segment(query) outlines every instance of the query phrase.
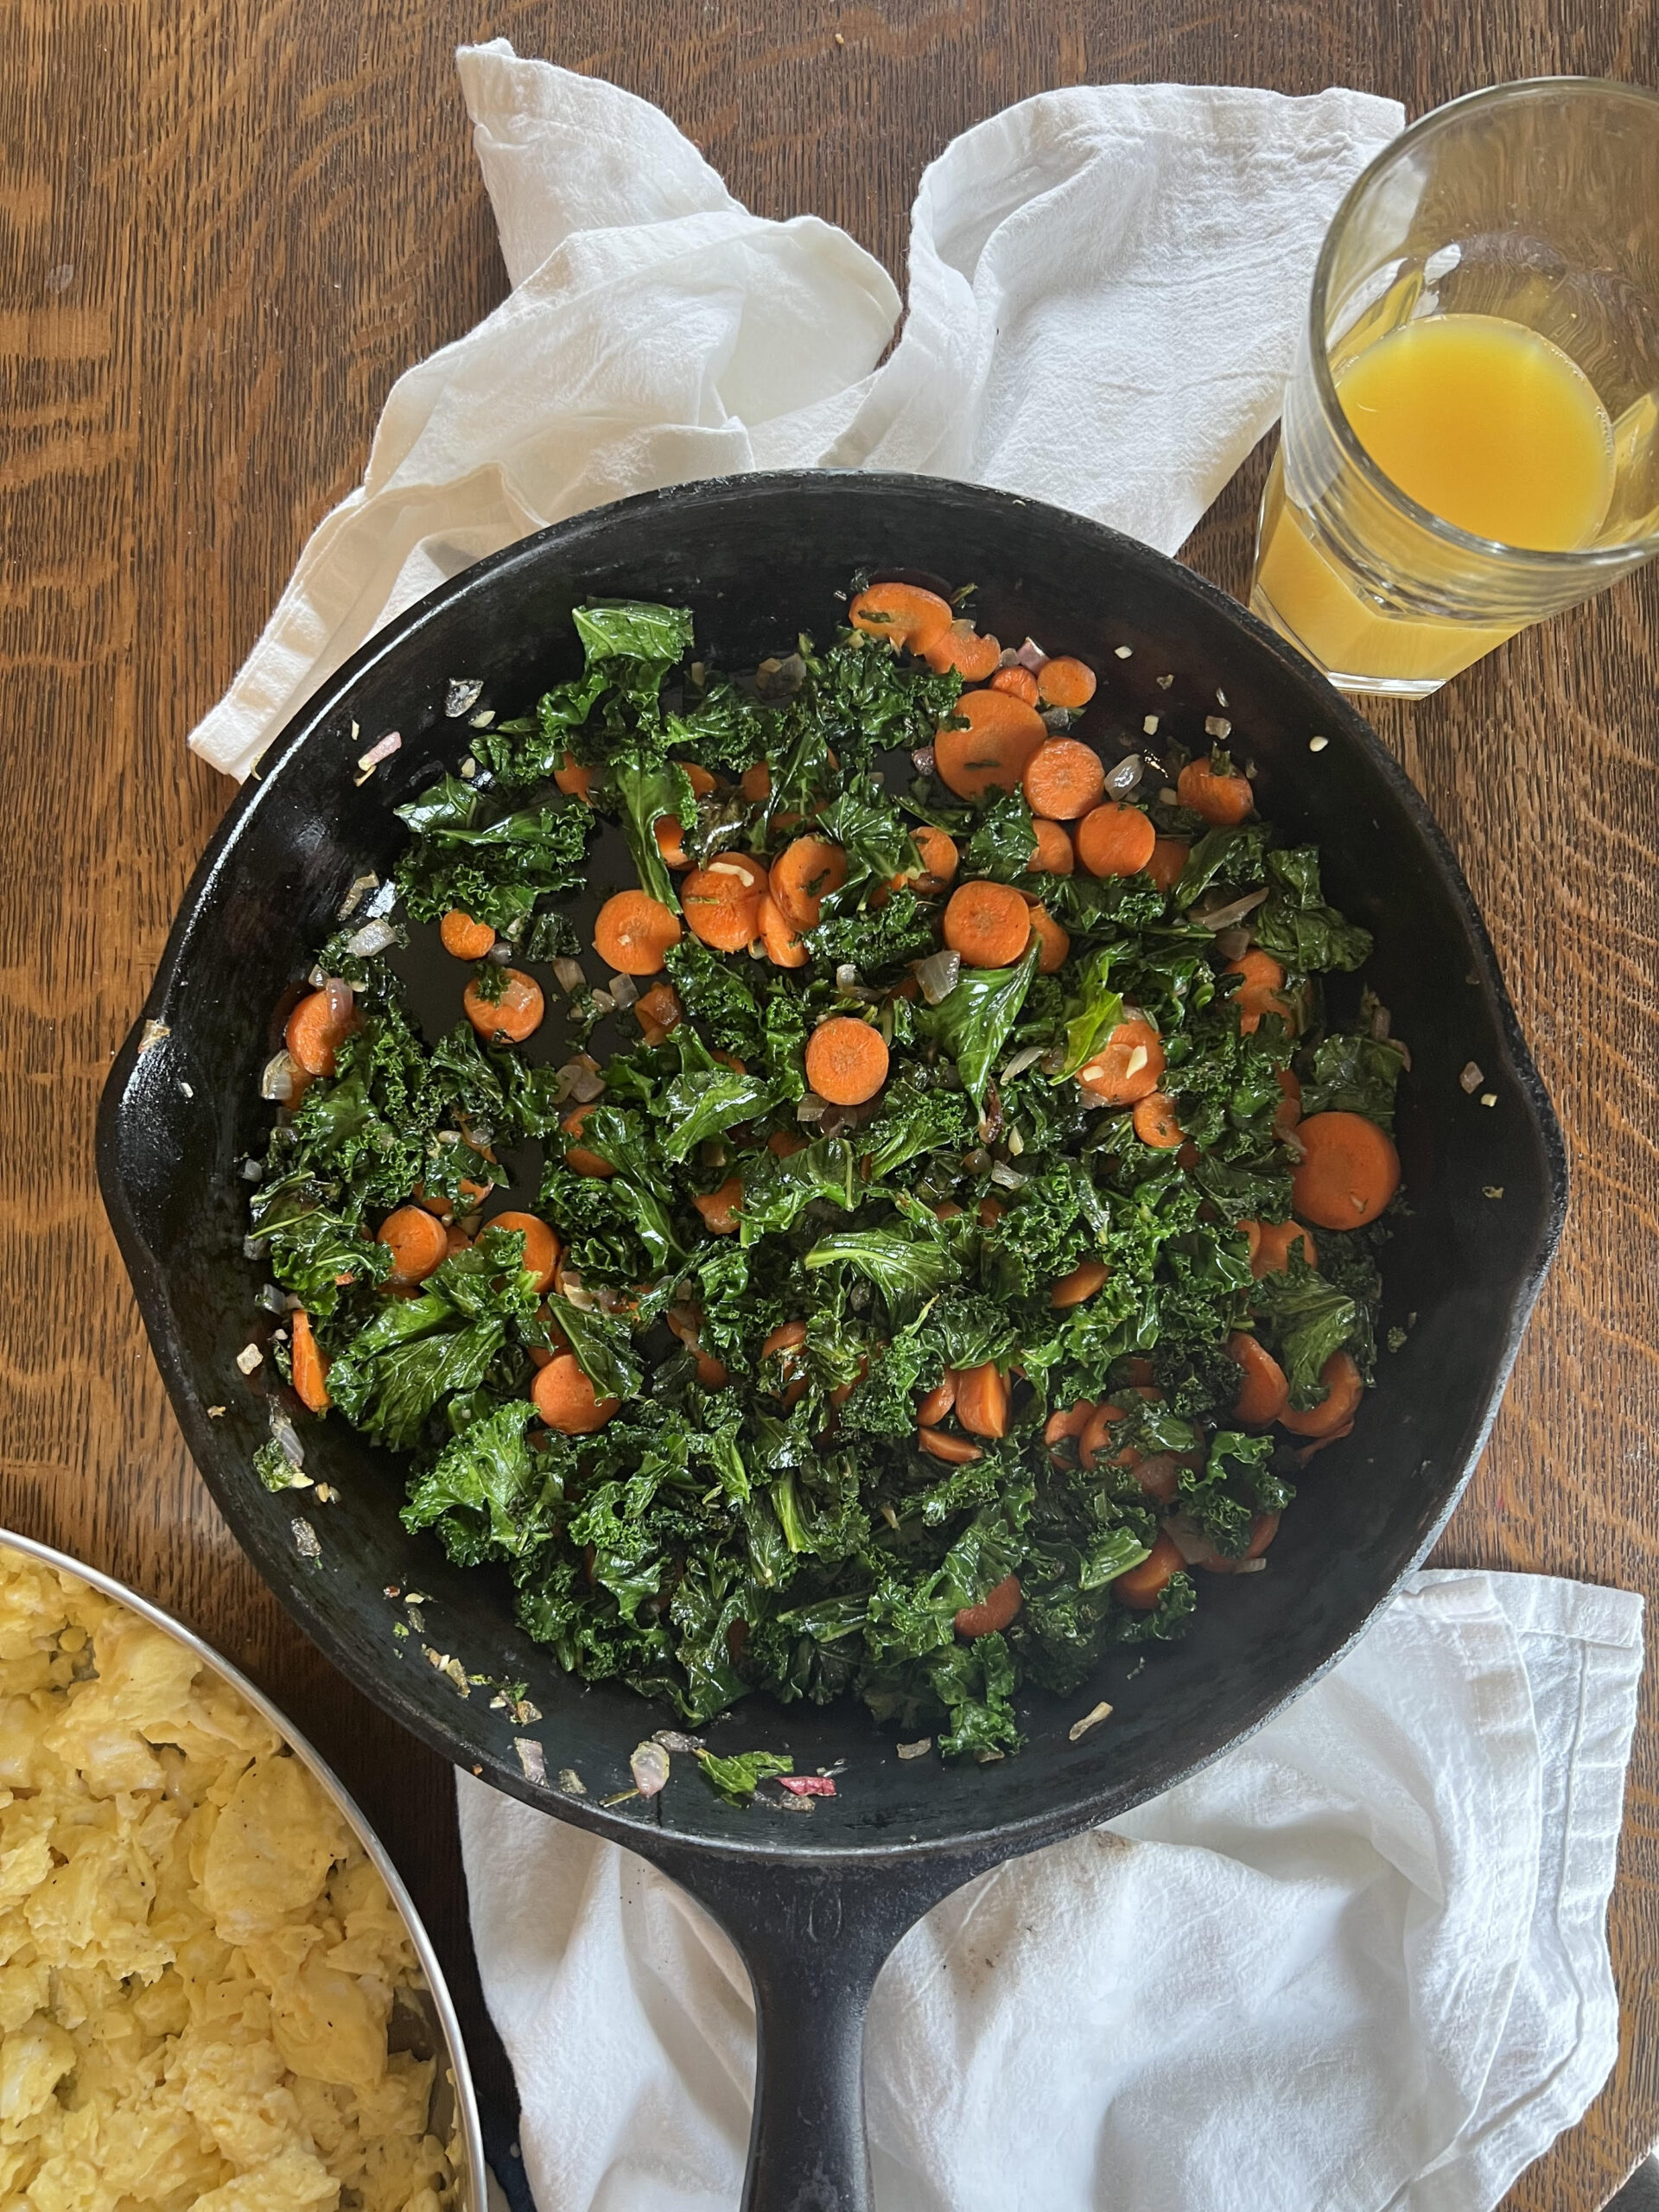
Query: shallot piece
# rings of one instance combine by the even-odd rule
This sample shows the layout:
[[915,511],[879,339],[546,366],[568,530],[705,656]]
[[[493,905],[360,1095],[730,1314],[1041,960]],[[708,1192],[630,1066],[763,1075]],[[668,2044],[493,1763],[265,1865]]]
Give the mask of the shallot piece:
[[1140,753],[1130,753],[1118,762],[1106,773],[1106,788],[1116,796],[1122,797],[1134,789],[1144,775],[1145,765]]
[[403,741],[400,732],[393,730],[384,734],[357,761],[359,772],[370,772],[383,760],[390,757],[400,749]]
[[830,1797],[836,1795],[836,1783],[830,1777],[810,1776],[779,1776],[772,1777],[781,1789],[798,1797]]
[[1268,887],[1261,887],[1221,904],[1205,908],[1203,902],[1192,910],[1191,918],[1216,932],[1233,927],[1262,904],[1269,895]]
[[962,960],[960,953],[953,950],[942,950],[915,963],[912,969],[925,1001],[930,1007],[938,1005],[955,989],[960,978]]
[[580,962],[572,957],[566,956],[556,959],[552,964],[555,979],[569,997],[585,988],[587,980]]
[[355,957],[371,957],[378,955],[397,941],[398,932],[395,925],[384,919],[375,919],[367,923],[347,939],[345,950]]
[[448,686],[444,710],[447,719],[459,719],[467,714],[476,704],[482,692],[484,682],[480,679],[451,679]]
[[1038,672],[1049,657],[1028,635],[1019,648],[1015,657],[1020,664],[1033,672]]
[[355,1001],[352,987],[342,979],[330,977],[323,987],[327,1001],[329,1024],[332,1030],[340,1031],[352,1020]]
[[273,1055],[262,1071],[259,1088],[261,1096],[267,1100],[286,1104],[291,1103],[295,1096],[297,1065],[284,1048]]
[[630,1767],[635,1786],[641,1796],[648,1799],[662,1791],[670,1777],[671,1761],[669,1751],[654,1739],[647,1739],[636,1746],[630,1758]]

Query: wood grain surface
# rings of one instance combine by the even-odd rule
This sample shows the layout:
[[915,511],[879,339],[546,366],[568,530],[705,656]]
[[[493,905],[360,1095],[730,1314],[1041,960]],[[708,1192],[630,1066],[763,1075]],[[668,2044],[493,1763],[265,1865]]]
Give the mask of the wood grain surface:
[[[753,209],[841,222],[903,276],[908,208],[921,168],[956,132],[1013,100],[1055,86],[1118,79],[1261,84],[1299,93],[1340,82],[1401,97],[1414,113],[1486,81],[1567,70],[1659,81],[1659,17],[1644,0],[1284,0],[1269,9],[1199,0],[648,0],[499,1],[493,11],[453,0],[11,0],[0,85],[0,725],[10,858],[0,897],[0,1519],[126,1578],[194,1624],[279,1698],[345,1774],[403,1866],[453,1974],[486,2082],[503,2078],[472,1974],[448,1779],[433,1757],[376,1716],[279,1614],[209,1503],[171,1420],[96,1192],[92,1141],[99,1084],[145,988],[178,897],[231,788],[185,754],[182,738],[252,642],[309,528],[360,475],[377,413],[396,374],[487,312],[506,288],[450,59],[457,41],[494,35],[661,102]],[[1659,1541],[1654,1484],[1659,1424],[1659,1026],[1653,854],[1659,842],[1659,576],[1649,571],[1578,613],[1518,639],[1430,703],[1379,718],[1462,856],[1568,1137],[1575,1185],[1568,1232],[1483,1465],[1439,1557],[1653,1588]],[[1637,1739],[1611,1941],[1624,2008],[1618,2068],[1587,2118],[1516,2185],[1511,2207],[1599,2206],[1659,2135],[1659,1715],[1649,1695]],[[1197,534],[1190,557],[1239,591],[1265,456],[1258,454]]]

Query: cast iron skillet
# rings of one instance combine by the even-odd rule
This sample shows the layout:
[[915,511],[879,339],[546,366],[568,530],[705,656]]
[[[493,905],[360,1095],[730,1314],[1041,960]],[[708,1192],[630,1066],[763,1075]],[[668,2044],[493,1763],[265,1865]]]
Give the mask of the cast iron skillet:
[[[1564,1216],[1563,1146],[1459,867],[1415,791],[1364,722],[1296,655],[1230,601],[1165,557],[1079,518],[990,491],[929,480],[829,473],[741,477],[652,493],[566,522],[473,568],[372,640],[291,722],[231,808],[193,880],[143,1012],[108,1079],[99,1130],[100,1182],[187,1441],[233,1529],[284,1604],[341,1669],[440,1752],[524,1801],[626,1844],[682,1882],[726,1926],[752,1972],[760,2016],[760,2070],[746,2204],[849,2212],[868,2200],[860,2080],[863,2012],[877,1972],[899,1936],[936,1901],[988,1866],[1113,1816],[1192,1772],[1268,1717],[1338,1657],[1433,1543],[1479,1453]],[[582,1688],[514,1626],[505,1578],[448,1567],[435,1541],[401,1530],[397,1466],[337,1421],[309,1436],[308,1469],[340,1491],[336,1503],[264,1491],[250,1465],[267,1431],[270,1362],[245,1382],[235,1357],[271,1320],[256,1315],[239,1159],[263,1149],[270,1112],[256,1093],[276,1007],[306,971],[353,877],[388,868],[404,836],[390,809],[465,753],[468,728],[444,715],[450,678],[486,677],[482,706],[512,715],[577,664],[569,610],[588,597],[641,596],[690,606],[707,658],[735,669],[833,626],[849,578],[858,569],[979,588],[978,619],[1005,640],[1033,632],[1101,671],[1086,729],[1109,754],[1139,740],[1146,715],[1190,741],[1223,707],[1268,817],[1325,849],[1327,894],[1376,935],[1372,980],[1413,1055],[1399,1128],[1410,1211],[1388,1254],[1386,1322],[1408,1327],[1351,1438],[1313,1463],[1263,1574],[1207,1585],[1189,1638],[1140,1664],[1113,1661],[1073,1699],[1025,1698],[1026,1750],[1001,1763],[946,1770],[932,1756],[904,1762],[861,1710],[748,1704],[707,1732],[716,1747],[787,1750],[802,1772],[843,1763],[836,1796],[793,1821],[726,1808],[682,1760],[661,1798],[605,1804],[628,1784],[631,1748],[672,1718],[616,1684]],[[528,1686],[535,1721],[455,1682],[456,1674]],[[359,786],[359,756],[392,728],[403,747]],[[1073,1745],[1068,1726],[1104,1696],[1115,1714]],[[1471,1060],[1498,1103],[1486,1109],[1458,1081]]]

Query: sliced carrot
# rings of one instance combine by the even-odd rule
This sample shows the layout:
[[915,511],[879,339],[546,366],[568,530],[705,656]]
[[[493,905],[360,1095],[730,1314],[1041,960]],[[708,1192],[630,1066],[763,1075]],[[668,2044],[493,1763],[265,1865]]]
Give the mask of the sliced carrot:
[[722,1236],[734,1234],[740,1227],[743,1187],[741,1177],[735,1173],[728,1177],[713,1192],[694,1195],[693,1202],[711,1233]]
[[417,1185],[412,1194],[414,1201],[442,1220],[448,1220],[458,1211],[464,1213],[474,1208],[486,1198],[493,1185],[463,1178],[459,1186],[461,1202],[459,1208],[441,1193],[429,1193],[423,1186]]
[[861,1105],[876,1096],[887,1077],[890,1054],[880,1032],[859,1019],[836,1015],[820,1024],[806,1043],[805,1073],[812,1090],[835,1106]]
[[[1079,1465],[1091,1472],[1111,1441],[1111,1427],[1125,1418],[1126,1408],[1115,1403],[1107,1402],[1097,1405],[1079,1436],[1078,1451]],[[1125,1446],[1110,1454],[1111,1465],[1133,1468],[1141,1456],[1133,1446]]]
[[1136,1611],[1152,1611],[1169,1582],[1185,1565],[1181,1552],[1169,1535],[1160,1532],[1146,1560],[1112,1581],[1111,1589],[1122,1603]]
[[544,1014],[544,998],[539,985],[526,973],[509,967],[498,971],[501,980],[499,997],[492,999],[482,994],[476,981],[468,985],[463,995],[463,1008],[476,1033],[486,1042],[500,1039],[516,1043],[524,1041],[538,1028]]
[[919,1427],[915,1440],[921,1450],[940,1460],[954,1465],[966,1465],[976,1462],[984,1456],[980,1447],[965,1437],[937,1427]]
[[613,970],[635,976],[653,976],[662,969],[665,953],[683,938],[682,924],[666,906],[640,890],[616,893],[601,906],[594,926],[594,949]]
[[1077,1072],[1078,1084],[1096,1100],[1112,1105],[1132,1105],[1156,1090],[1165,1069],[1165,1053],[1158,1033],[1144,1020],[1132,1020],[1117,1024],[1104,1044]]
[[771,963],[785,969],[798,969],[808,964],[810,956],[802,938],[770,893],[762,896],[758,904],[759,935]]
[[1178,800],[1214,826],[1232,826],[1243,822],[1254,809],[1253,790],[1248,779],[1229,769],[1216,770],[1210,759],[1191,760],[1180,772],[1177,782]]
[[700,1351],[696,1355],[696,1379],[702,1388],[711,1390],[724,1388],[729,1378],[728,1368],[716,1356]]
[[505,1211],[492,1217],[484,1227],[524,1235],[524,1267],[536,1277],[534,1287],[538,1294],[545,1291],[551,1283],[563,1249],[559,1240],[551,1229],[536,1217],[519,1211]]
[[966,964],[985,969],[1004,968],[1018,961],[1026,951],[1032,931],[1031,912],[1019,892],[1009,885],[978,880],[957,887],[946,905],[942,925],[944,945],[958,952]]
[[1058,1280],[1051,1287],[1049,1304],[1055,1310],[1064,1310],[1084,1302],[1097,1293],[1108,1278],[1109,1268],[1098,1260],[1086,1258],[1066,1275]]
[[1259,1280],[1270,1273],[1287,1272],[1291,1250],[1299,1249],[1308,1268],[1318,1268],[1317,1254],[1313,1237],[1297,1221],[1290,1220],[1281,1224],[1249,1224],[1256,1232],[1249,1255],[1252,1275]]
[[1070,954],[1071,939],[1065,929],[1048,914],[1045,906],[1039,903],[1029,909],[1030,925],[1041,941],[1038,965],[1039,974],[1051,975],[1058,972]]
[[1227,1338],[1226,1351],[1241,1369],[1241,1385],[1233,1407],[1234,1417],[1249,1426],[1265,1426],[1279,1418],[1288,1403],[1288,1385],[1282,1370],[1255,1336],[1237,1332]]
[[934,749],[938,773],[947,787],[960,798],[978,799],[996,788],[1010,793],[1017,789],[1030,759],[1048,739],[1048,729],[1034,709],[1005,692],[987,690],[964,694],[956,703],[952,714],[966,721],[966,728],[944,727],[936,735]]
[[995,637],[978,633],[972,624],[960,619],[920,650],[931,670],[938,674],[954,669],[968,684],[980,683],[997,671],[1002,650]]
[[1092,810],[1078,823],[1073,835],[1078,859],[1089,872],[1098,878],[1134,875],[1147,867],[1156,844],[1156,831],[1149,817],[1133,806],[1109,802]]
[[816,928],[821,920],[821,898],[843,887],[847,879],[847,859],[843,848],[822,836],[810,835],[793,840],[772,863],[770,874],[770,893],[788,921],[802,932]]
[[838,1408],[845,1404],[859,1384],[868,1376],[870,1362],[868,1355],[861,1354],[857,1373],[852,1381],[835,1386],[827,1393],[831,1406]]
[[1297,1214],[1323,1229],[1348,1230],[1365,1225],[1382,1213],[1398,1190],[1401,1174],[1398,1154],[1391,1140],[1376,1123],[1355,1113],[1334,1110],[1315,1114],[1298,1125],[1296,1137],[1305,1154],[1293,1173],[1293,1200]]
[[317,1344],[308,1315],[301,1308],[290,1316],[291,1372],[294,1388],[307,1408],[316,1415],[327,1413],[332,1402],[326,1384],[330,1362]]
[[1179,1491],[1181,1464],[1173,1453],[1164,1452],[1152,1455],[1141,1460],[1134,1470],[1135,1479],[1143,1491],[1158,1503],[1166,1509],[1173,1505]]
[[664,979],[639,995],[634,1004],[634,1013],[647,1045],[661,1044],[683,1018],[684,1008],[673,985]]
[[1281,1141],[1298,1128],[1301,1116],[1302,1094],[1300,1080],[1292,1069],[1285,1067],[1276,1070],[1276,1076],[1282,1096],[1282,1103],[1274,1115],[1273,1134]]
[[922,588],[895,582],[876,583],[856,595],[849,607],[849,619],[853,626],[918,653],[950,627],[954,615],[947,600]]
[[982,1229],[988,1230],[994,1228],[1002,1217],[1005,1210],[996,1199],[988,1196],[980,1200],[977,1209],[977,1219]]
[[956,1631],[968,1640],[1007,1629],[1022,1608],[1022,1588],[1017,1575],[1010,1573],[976,1605],[958,1610],[955,1617]]
[[682,761],[673,764],[681,767],[687,777],[695,796],[699,798],[714,794],[720,787],[718,778],[708,769],[696,763]]
[[[593,1177],[608,1177],[615,1173],[614,1165],[588,1147],[567,1142],[564,1162],[575,1173]],[[594,1109],[593,1103],[576,1108],[564,1116],[562,1126],[567,1140],[579,1136],[588,1117]]]
[[1032,857],[1027,865],[1028,872],[1070,875],[1075,872],[1076,853],[1071,836],[1059,823],[1039,817],[1033,819],[1033,827],[1035,842]]
[[448,1255],[444,1227],[433,1216],[417,1205],[405,1204],[389,1215],[378,1233],[377,1241],[391,1249],[393,1263],[390,1281],[397,1285],[419,1283],[435,1271]]
[[765,864],[750,854],[728,849],[711,860],[707,869],[701,872],[709,880],[700,887],[706,896],[738,902],[749,897],[765,894],[769,887],[769,873]]
[[889,880],[888,888],[895,890],[908,887],[921,895],[933,895],[945,888],[955,877],[959,863],[959,852],[955,842],[947,833],[929,824],[918,825],[912,834],[923,865],[919,873],[897,874]]
[[785,1407],[794,1404],[804,1394],[807,1385],[798,1352],[806,1338],[806,1328],[804,1321],[795,1320],[779,1325],[764,1339],[760,1356],[762,1363],[775,1357],[779,1363],[779,1381],[782,1388],[773,1395],[780,1395]]
[[1085,1400],[1078,1402],[1071,1408],[1052,1413],[1045,1424],[1044,1440],[1052,1456],[1060,1457],[1058,1447],[1066,1441],[1075,1442],[1081,1436],[1097,1408],[1093,1402]]
[[933,1209],[935,1219],[942,1222],[961,1217],[963,1209],[954,1201],[945,1200]]
[[764,760],[753,765],[744,772],[739,781],[739,794],[751,805],[760,805],[770,797],[771,779],[769,767]]
[[1097,681],[1093,671],[1075,658],[1063,656],[1048,658],[1037,671],[1038,692],[1044,703],[1075,711],[1085,706],[1095,694]]
[[1007,1378],[994,1363],[989,1363],[957,1372],[956,1415],[961,1427],[977,1437],[994,1440],[1007,1436],[1009,1395]]
[[1254,1034],[1264,1015],[1271,1013],[1290,1020],[1291,1009],[1280,995],[1286,974],[1281,963],[1269,954],[1254,947],[1225,966],[1222,973],[1238,976],[1243,980],[1233,1001],[1240,1014],[1240,1030],[1243,1034]]
[[730,953],[742,952],[760,935],[761,899],[756,895],[734,899],[722,893],[711,896],[694,887],[708,879],[696,873],[687,878],[680,895],[686,922],[695,937],[713,950]]
[[327,991],[320,988],[300,1001],[290,1013],[285,1027],[284,1042],[290,1057],[308,1077],[331,1077],[335,1073],[337,1048],[357,1027],[358,1019],[354,1003],[342,1017],[331,1009]]
[[578,1435],[597,1433],[621,1409],[621,1401],[613,1397],[599,1398],[592,1382],[572,1353],[561,1353],[537,1373],[531,1395],[537,1414],[548,1427],[563,1434]]
[[444,950],[453,957],[464,961],[475,962],[483,959],[496,942],[496,932],[491,925],[475,920],[463,910],[456,908],[444,912],[440,924],[440,936]]
[[445,1224],[446,1247],[446,1257],[452,1257],[473,1248],[474,1239],[452,1219]]
[[1146,872],[1150,874],[1157,888],[1166,894],[1173,888],[1185,868],[1191,849],[1188,842],[1177,838],[1159,836],[1154,839],[1152,855],[1146,865]]
[[1035,709],[1039,696],[1037,679],[1031,671],[1022,665],[1010,665],[1000,669],[989,678],[989,688],[1006,692]]
[[957,1381],[956,1370],[947,1369],[941,1382],[923,1395],[915,1410],[918,1425],[924,1428],[935,1427],[949,1416],[956,1404]]
[[1351,1423],[1363,1395],[1363,1384],[1357,1365],[1348,1352],[1340,1351],[1332,1355],[1321,1369],[1321,1381],[1326,1385],[1328,1395],[1318,1406],[1304,1410],[1285,1408],[1277,1417],[1281,1426],[1299,1435],[1328,1440]]
[[590,788],[594,771],[577,762],[573,753],[567,750],[561,766],[554,771],[554,783],[563,793],[590,803]]
[[1093,747],[1070,738],[1050,738],[1033,756],[1025,771],[1022,785],[1033,814],[1059,821],[1077,820],[1102,804],[1105,792],[1105,766]]
[[690,868],[693,862],[684,849],[683,827],[677,817],[658,817],[654,825],[654,839],[667,866],[676,871]]
[[1131,1118],[1135,1133],[1143,1143],[1158,1149],[1174,1149],[1186,1141],[1178,1120],[1173,1102],[1163,1093],[1154,1090],[1136,1103]]

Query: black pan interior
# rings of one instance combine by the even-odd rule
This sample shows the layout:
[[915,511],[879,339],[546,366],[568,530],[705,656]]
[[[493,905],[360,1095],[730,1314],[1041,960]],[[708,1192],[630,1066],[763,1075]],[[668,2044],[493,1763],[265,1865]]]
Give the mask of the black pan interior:
[[[1566,1189],[1560,1141],[1460,873],[1418,797],[1366,725],[1299,659],[1230,601],[1149,550],[1072,516],[985,490],[919,479],[819,474],[736,479],[647,495],[560,525],[469,571],[373,641],[293,721],[230,810],[188,893],[144,1011],[110,1077],[100,1126],[99,1173],[152,1342],[191,1450],[233,1529],[285,1605],[341,1669],[436,1749],[516,1794],[620,1837],[671,1834],[804,1855],[946,1845],[1000,1830],[1005,1849],[1125,1809],[1217,1753],[1328,1664],[1431,1544],[1475,1461],[1559,1230]],[[1027,1751],[1003,1762],[947,1770],[932,1757],[904,1761],[860,1708],[791,1709],[753,1700],[705,1732],[716,1748],[787,1750],[802,1772],[846,1762],[837,1796],[792,1822],[728,1809],[682,1763],[661,1799],[601,1806],[628,1784],[629,1750],[673,1717],[618,1685],[581,1686],[513,1626],[505,1578],[448,1567],[435,1542],[401,1530],[399,1467],[336,1421],[308,1433],[308,1469],[340,1493],[336,1503],[263,1490],[251,1464],[267,1432],[270,1363],[245,1382],[235,1357],[260,1331],[238,1161],[263,1147],[270,1113],[256,1092],[276,1007],[306,970],[354,876],[386,870],[404,836],[391,809],[467,752],[468,728],[443,711],[451,678],[484,677],[481,707],[510,715],[578,664],[569,610],[587,597],[645,596],[691,606],[705,658],[739,668],[837,623],[849,577],[860,569],[953,586],[976,582],[982,626],[1089,658],[1102,679],[1084,729],[1109,756],[1141,741],[1145,715],[1189,743],[1224,711],[1266,816],[1324,849],[1328,895],[1376,934],[1370,980],[1412,1052],[1399,1130],[1410,1210],[1388,1255],[1385,1322],[1408,1330],[1351,1437],[1314,1460],[1262,1574],[1211,1580],[1185,1643],[1111,1662],[1073,1700],[1026,1699]],[[391,728],[402,748],[359,785],[358,758]],[[524,1684],[538,1719],[515,1718],[489,1684]],[[1068,1727],[1103,1696],[1115,1713],[1074,1745]],[[1458,1079],[1471,1060],[1498,1103],[1487,1109]],[[561,1791],[561,1770],[579,1774],[586,1796]]]

